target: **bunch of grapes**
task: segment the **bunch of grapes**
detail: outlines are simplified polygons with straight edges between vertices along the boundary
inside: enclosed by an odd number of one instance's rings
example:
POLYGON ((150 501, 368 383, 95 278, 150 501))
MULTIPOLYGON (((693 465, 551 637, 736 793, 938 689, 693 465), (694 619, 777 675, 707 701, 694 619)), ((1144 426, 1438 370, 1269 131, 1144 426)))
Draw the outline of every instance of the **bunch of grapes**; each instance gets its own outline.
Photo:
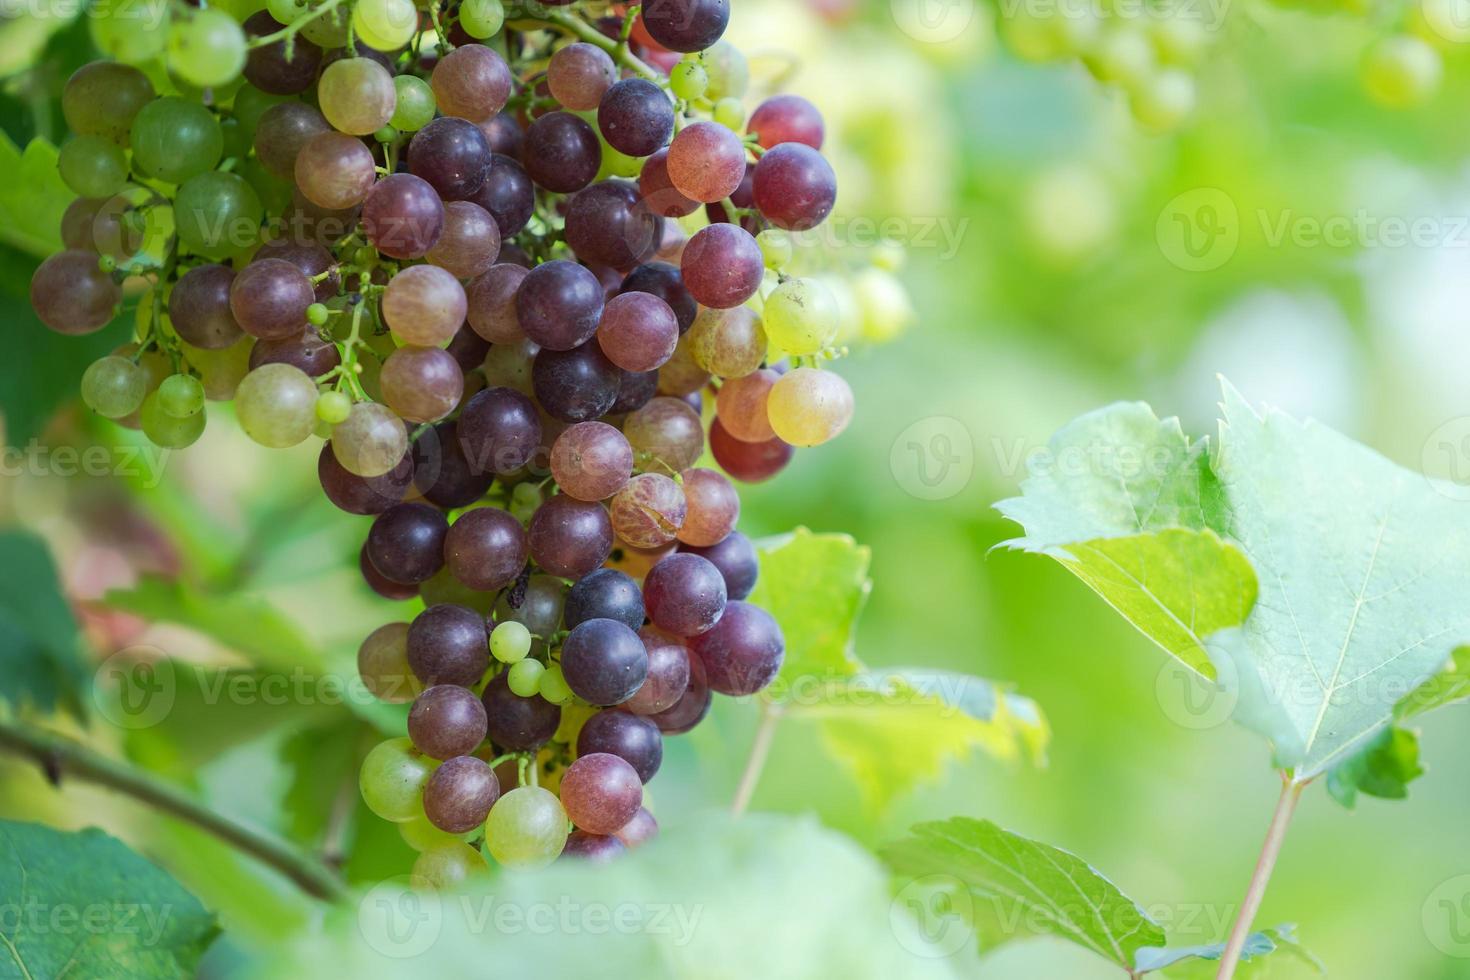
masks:
POLYGON ((217 7, 175 14, 165 48, 99 37, 118 59, 82 67, 66 85, 62 104, 74 137, 61 148, 62 177, 80 196, 63 219, 65 250, 38 267, 30 294, 41 321, 64 334, 96 332, 134 303, 135 339, 87 369, 81 391, 86 405, 172 449, 191 445, 205 429, 205 400, 231 400, 244 433, 269 448, 324 438, 317 466, 323 492, 342 511, 374 518, 359 556, 363 578, 385 598, 423 601, 417 617, 373 631, 358 653, 363 684, 385 702, 410 703, 407 736, 377 745, 360 772, 364 801, 421 852, 415 873, 440 885, 485 867, 484 852, 510 867, 536 866, 564 854, 606 859, 656 832, 642 789, 660 766, 663 735, 687 732, 707 714, 713 694, 752 695, 772 682, 785 644, 773 617, 746 601, 758 574, 754 545, 739 532, 736 481, 765 481, 787 465, 795 449, 835 438, 854 413, 851 388, 829 367, 840 311, 819 280, 788 276, 793 237, 826 219, 837 195, 819 110, 797 95, 775 95, 745 115, 746 65, 722 36, 731 11, 726 0, 657 0, 645 6, 563 4, 507 11, 495 0, 416 8, 409 0, 276 0, 239 24, 217 7), (697 466, 707 445, 722 472, 697 466))

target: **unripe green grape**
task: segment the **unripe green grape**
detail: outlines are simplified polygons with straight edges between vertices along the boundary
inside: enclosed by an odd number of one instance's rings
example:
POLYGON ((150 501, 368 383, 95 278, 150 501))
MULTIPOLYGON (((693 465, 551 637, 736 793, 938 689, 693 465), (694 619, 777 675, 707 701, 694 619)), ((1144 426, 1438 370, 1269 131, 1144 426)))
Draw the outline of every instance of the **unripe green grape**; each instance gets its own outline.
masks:
POLYGON ((1165 69, 1135 88, 1130 97, 1130 104, 1134 117, 1146 127, 1156 131, 1166 131, 1177 127, 1189 118, 1196 106, 1196 87, 1193 77, 1181 69, 1165 69))
POLYGON ((154 8, 143 0, 122 0, 106 9, 105 16, 95 15, 88 17, 91 36, 99 50, 118 61, 135 65, 150 61, 164 50, 169 32, 168 7, 154 8))
POLYGON ((885 269, 875 267, 862 271, 851 284, 851 291, 857 305, 863 338, 873 342, 884 342, 892 339, 913 324, 916 314, 907 290, 899 280, 885 269))
POLYGON ((300 444, 312 434, 316 420, 317 389, 313 381, 297 367, 282 363, 270 363, 251 371, 240 384, 236 392, 235 407, 241 427, 253 441, 270 448, 285 448, 300 444))
POLYGON ((290 25, 303 16, 312 8, 305 0, 267 0, 266 7, 272 18, 282 25, 290 25))
POLYGON ((793 255, 793 247, 789 234, 779 229, 765 229, 756 236, 757 243, 761 250, 765 266, 772 271, 779 271, 789 263, 793 255))
POLYGON ((557 797, 546 788, 525 785, 505 793, 493 806, 486 824, 486 845, 492 856, 504 867, 529 870, 547 866, 562 853, 568 834, 566 813, 557 797))
POLYGON ((746 305, 727 309, 706 308, 700 311, 687 334, 690 353, 697 365, 708 373, 725 378, 738 378, 757 370, 767 355, 768 339, 759 316, 746 305))
POLYGON ((386 406, 373 402, 359 402, 354 404, 348 419, 334 427, 331 443, 336 458, 348 471, 358 476, 370 478, 386 474, 397 466, 408 449, 408 437, 403 421, 386 406))
POLYGON ((603 180, 609 177, 635 178, 640 174, 644 163, 643 159, 624 154, 605 141, 599 129, 598 133, 602 152, 597 180, 603 180))
POLYGON ((325 325, 329 319, 330 313, 328 307, 321 303, 314 303, 307 307, 307 320, 311 325, 319 327, 325 325))
POLYGON ((516 485, 512 491, 509 511, 515 518, 523 523, 528 523, 531 518, 543 502, 543 496, 533 483, 522 483, 516 485))
POLYGON ((436 101, 431 87, 427 81, 415 75, 397 75, 393 80, 396 97, 395 109, 389 122, 390 126, 401 132, 416 132, 433 119, 436 109, 436 101))
POLYGON ((488 865, 480 852, 462 841, 449 841, 424 850, 415 861, 410 875, 416 887, 426 887, 441 890, 449 890, 477 875, 488 871, 488 865))
POLYGON ((395 51, 405 46, 417 31, 419 16, 413 0, 358 0, 352 15, 352 23, 358 40, 372 48, 382 51, 395 51))
POLYGON ((361 136, 373 133, 388 123, 395 110, 396 92, 392 77, 381 65, 368 57, 344 58, 332 63, 322 74, 318 83, 318 95, 321 112, 333 127, 344 133, 361 136))
POLYGON ((204 88, 225 85, 239 76, 245 64, 247 52, 246 39, 239 23, 224 11, 210 8, 200 10, 187 18, 174 23, 169 32, 167 61, 170 70, 190 84, 204 88))
POLYGON ((198 413, 203 409, 205 401, 205 392, 202 383, 191 375, 183 374, 174 374, 165 379, 159 388, 157 394, 161 409, 172 418, 185 419, 198 413))
POLYGON ((721 99, 713 106, 713 120, 739 135, 744 132, 745 114, 743 103, 737 98, 730 97, 721 99))
POLYGON ((490 635, 489 645, 492 655, 502 663, 513 664, 523 660, 530 650, 532 638, 531 633, 522 623, 509 621, 497 625, 490 635))
POLYGON ((373 748, 364 759, 359 776, 359 788, 364 801, 371 811, 383 819, 396 823, 404 823, 423 815, 422 792, 435 767, 434 761, 415 750, 409 737, 401 737, 384 741, 373 748))
POLYGON ((67 125, 74 134, 104 137, 123 146, 127 146, 130 127, 139 110, 156 97, 152 84, 142 72, 135 68, 113 62, 97 61, 83 66, 69 78, 62 91, 61 106, 67 125))
POLYGON ((326 391, 319 396, 316 403, 315 410, 318 420, 332 427, 346 421, 351 412, 352 404, 350 397, 341 391, 326 391))
POLYGON ((507 679, 509 690, 518 696, 528 698, 538 694, 540 681, 545 671, 544 665, 539 661, 527 658, 515 663, 509 669, 507 679))
POLYGON ((232 114, 242 127, 240 138, 248 143, 252 142, 261 117, 270 108, 281 103, 296 100, 294 96, 273 95, 247 84, 236 93, 232 107, 232 114))
POLYGON ((792 370, 778 380, 772 388, 767 400, 767 413, 772 428, 780 439, 794 446, 817 446, 834 438, 846 428, 854 414, 854 398, 850 387, 843 378, 831 371, 803 367, 792 370))
POLYGON ((450 834, 433 825, 423 814, 397 825, 402 839, 414 850, 421 853, 450 843, 466 843, 481 834, 481 828, 462 834, 450 834))
POLYGON ((63 180, 72 191, 85 198, 108 198, 120 191, 127 184, 128 166, 123 150, 115 143, 99 136, 76 136, 62 145, 58 157, 58 169, 63 180))
POLYGON ((874 267, 889 272, 896 272, 902 268, 906 260, 906 253, 901 245, 892 241, 885 241, 880 243, 875 247, 871 261, 874 267))
POLYGON ((394 142, 398 136, 398 132, 390 125, 385 125, 377 130, 373 135, 375 141, 386 144, 394 142))
POLYGON ((766 299, 764 309, 764 327, 770 342, 782 351, 795 356, 815 354, 832 342, 837 333, 838 313, 835 301, 825 286, 813 279, 789 279, 777 287, 766 299))
POLYGON ((540 694, 544 699, 553 704, 564 704, 572 699, 572 691, 566 682, 562 668, 559 664, 553 664, 541 674, 538 689, 540 694))
POLYGON ((1209 42, 1207 30, 1202 21, 1186 14, 1176 14, 1172 16, 1162 16, 1151 22, 1151 37, 1162 61, 1179 66, 1188 66, 1196 64, 1209 42))
POLYGON ((732 43, 722 40, 712 46, 703 53, 702 61, 707 77, 707 86, 704 96, 712 102, 729 97, 739 98, 746 94, 750 78, 748 65, 744 54, 732 43))
POLYGON ((1155 53, 1148 40, 1141 30, 1123 28, 1109 31, 1103 35, 1093 47, 1086 61, 1093 75, 1101 81, 1131 85, 1143 83, 1155 68, 1156 60, 1155 53))
POLYGON ((232 400, 239 384, 249 371, 249 356, 255 342, 253 338, 245 336, 229 347, 222 350, 209 350, 180 344, 189 365, 200 375, 208 401, 225 401, 232 400))
POLYGON ((179 187, 174 204, 174 215, 179 242, 190 250, 211 258, 223 258, 253 244, 257 239, 264 210, 258 194, 252 185, 238 174, 220 171, 209 171, 190 178, 179 187))
POLYGON ((1013 52, 1023 60, 1034 62, 1048 61, 1068 53, 1051 16, 1038 16, 1019 7, 1014 14, 1003 19, 1003 29, 1006 40, 1013 52))
POLYGON ((219 162, 223 149, 223 137, 215 116, 201 104, 174 97, 159 98, 144 107, 134 120, 131 135, 134 165, 145 175, 176 184, 210 170, 219 162))
POLYGON ((159 394, 156 390, 145 398, 139 410, 139 420, 142 431, 154 444, 162 448, 173 449, 185 449, 198 440, 205 428, 206 418, 202 411, 185 418, 176 418, 164 411, 159 394))
POLYGON ((107 356, 92 363, 84 373, 81 383, 81 397, 91 409, 104 417, 114 419, 125 417, 138 410, 147 394, 148 378, 146 370, 125 357, 107 356))
POLYGON ((709 76, 703 65, 696 60, 684 60, 675 66, 670 76, 670 81, 673 92, 679 99, 692 100, 701 98, 705 93, 709 85, 709 76))
MULTIPOLYGON (((328 12, 305 21, 301 29, 302 36, 326 50, 345 47, 350 33, 350 5, 343 2, 328 12)), ((308 5, 313 11, 321 6, 326 0, 311 0, 308 5)))
POLYGON ((1392 108, 1405 108, 1425 102, 1438 89, 1443 72, 1442 58, 1425 40, 1406 35, 1384 38, 1371 47, 1366 55, 1361 69, 1362 81, 1370 97, 1381 105, 1392 108))
POLYGON ((495 35, 501 30, 504 20, 504 9, 501 0, 466 0, 460 5, 459 16, 460 26, 469 36, 478 40, 485 40, 495 35))

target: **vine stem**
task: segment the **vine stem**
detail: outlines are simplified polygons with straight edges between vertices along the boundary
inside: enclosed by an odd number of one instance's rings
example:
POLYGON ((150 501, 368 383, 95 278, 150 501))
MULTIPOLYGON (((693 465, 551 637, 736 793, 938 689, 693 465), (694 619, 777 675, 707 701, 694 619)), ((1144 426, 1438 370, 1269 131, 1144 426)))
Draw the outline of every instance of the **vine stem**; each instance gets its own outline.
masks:
POLYGON ((79 743, 5 719, 0 719, 0 748, 34 759, 53 784, 59 785, 63 776, 106 786, 199 827, 284 874, 308 894, 324 901, 336 901, 350 895, 346 885, 324 865, 273 835, 238 822, 208 808, 174 786, 129 765, 107 757, 79 743))
MULTIPOLYGON (((337 8, 344 0, 326 0, 320 6, 312 10, 297 20, 275 32, 250 39, 246 46, 249 51, 292 38, 308 23, 328 14, 337 8)), ((352 40, 349 35, 349 48, 352 40)), ((349 20, 349 32, 352 24, 349 20)))
POLYGON ((526 24, 551 26, 601 48, 613 57, 614 61, 621 64, 646 79, 662 86, 666 84, 666 77, 632 54, 627 45, 606 36, 594 26, 569 13, 557 10, 547 10, 540 17, 520 16, 507 20, 511 25, 526 24))
POLYGON ((783 712, 778 706, 764 702, 761 706, 759 723, 731 807, 732 814, 737 817, 743 814, 749 806, 771 748, 776 728, 783 712))
POLYGON ((1283 845, 1290 822, 1307 782, 1298 782, 1283 774, 1283 789, 1277 804, 1259 857, 1221 958, 1215 980, 1232 980, 1254 920, 1260 908, 1269 881, 1283 845))

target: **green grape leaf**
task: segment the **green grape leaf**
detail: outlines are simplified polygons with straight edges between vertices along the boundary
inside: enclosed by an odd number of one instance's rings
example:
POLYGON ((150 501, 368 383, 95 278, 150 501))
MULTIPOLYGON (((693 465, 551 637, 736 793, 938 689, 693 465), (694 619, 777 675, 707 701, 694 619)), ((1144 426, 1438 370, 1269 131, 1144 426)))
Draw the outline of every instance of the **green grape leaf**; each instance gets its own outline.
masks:
MULTIPOLYGON (((1151 638, 1203 674, 1206 660, 1234 700, 1235 718, 1273 742, 1276 764, 1304 780, 1327 771, 1358 751, 1391 721, 1401 698, 1438 674, 1456 646, 1470 637, 1470 569, 1462 560, 1470 545, 1470 514, 1423 479, 1325 427, 1271 411, 1258 414, 1226 382, 1220 440, 1214 450, 1183 437, 1176 420, 1160 421, 1144 405, 1120 404, 1085 416, 1060 431, 1031 469, 1021 497, 998 506, 1026 530, 1013 546, 1054 556, 1083 578, 1151 638)), ((1421 701, 1453 696, 1457 681, 1442 679, 1421 701)))
POLYGON ((29 977, 148 978, 194 977, 200 957, 218 931, 213 916, 169 875, 116 840, 95 828, 68 834, 37 824, 0 821, 0 894, 13 904, 0 937, 0 967, 7 976, 29 977))
POLYGON ((254 665, 268 668, 313 670, 321 666, 321 655, 307 640, 297 626, 268 603, 256 596, 243 593, 209 593, 183 581, 145 575, 133 588, 109 591, 101 600, 104 605, 140 616, 152 622, 168 622, 187 627, 244 656, 254 665))
POLYGON ((953 965, 903 908, 892 902, 882 865, 850 840, 809 818, 751 814, 739 819, 712 813, 666 830, 658 839, 606 866, 563 860, 536 874, 501 874, 470 885, 459 894, 406 895, 406 879, 386 882, 366 893, 361 902, 330 917, 324 927, 276 944, 270 959, 258 963, 251 976, 387 976, 422 979, 452 976, 622 976, 648 978, 696 977, 718 980, 752 977, 903 977, 907 980, 945 980, 956 975, 953 965))
POLYGON ((1331 796, 1346 808, 1353 808, 1359 793, 1383 799, 1403 799, 1408 797, 1408 784, 1425 772, 1419 761, 1419 739, 1414 731, 1392 725, 1383 730, 1359 751, 1329 771, 1326 785, 1331 796))
POLYGON ((38 137, 31 140, 22 152, 7 133, 0 132, 0 172, 6 173, 6 180, 0 186, 0 241, 38 258, 43 258, 62 249, 60 226, 63 214, 75 196, 59 177, 57 148, 46 139, 38 137))
POLYGON ((1433 675, 1396 705, 1394 712, 1395 719, 1401 721, 1415 717, 1433 709, 1470 698, 1470 646, 1462 646, 1453 651, 1450 662, 1440 672, 1433 675))
POLYGON ((965 759, 976 749, 1007 762, 1023 759, 1038 765, 1043 764, 1050 731, 1036 703, 986 680, 953 672, 900 669, 867 672, 806 689, 795 688, 785 710, 793 720, 815 722, 823 748, 855 781, 866 805, 875 813, 920 784, 939 779, 948 763, 965 759), (893 759, 903 757, 905 765, 894 767, 893 759))
POLYGON ((799 527, 789 534, 757 542, 760 565, 759 579, 748 600, 770 612, 780 624, 786 641, 786 656, 778 683, 790 684, 797 679, 839 677, 860 672, 862 665, 853 652, 853 630, 872 585, 868 577, 871 552, 845 534, 817 533, 799 527))
POLYGON ((953 907, 970 921, 983 951, 1018 938, 1047 935, 1070 941, 1130 971, 1140 950, 1166 945, 1165 931, 1136 903, 1097 870, 1067 851, 1013 834, 988 821, 959 817, 940 822, 922 823, 911 828, 909 837, 883 848, 882 855, 907 888, 928 880, 953 890, 953 907))
MULTIPOLYGON (((1235 976, 1243 979, 1264 976, 1271 964, 1279 963, 1284 955, 1308 966, 1311 972, 1325 974, 1325 969, 1319 960, 1296 940, 1294 924, 1284 924, 1247 935, 1235 976), (1265 959, 1273 953, 1282 954, 1271 960, 1265 959)), ((1136 973, 1166 970, 1169 977, 1182 979, 1191 977, 1214 978, 1216 971, 1214 964, 1224 954, 1224 942, 1213 944, 1183 947, 1151 948, 1140 950, 1136 959, 1136 973)))
POLYGON ((6 665, 0 676, 0 697, 16 703, 28 703, 48 712, 61 704, 79 715, 83 713, 82 693, 87 683, 87 670, 81 655, 76 621, 60 587, 57 571, 45 543, 39 538, 21 531, 0 532, 0 658, 6 665))

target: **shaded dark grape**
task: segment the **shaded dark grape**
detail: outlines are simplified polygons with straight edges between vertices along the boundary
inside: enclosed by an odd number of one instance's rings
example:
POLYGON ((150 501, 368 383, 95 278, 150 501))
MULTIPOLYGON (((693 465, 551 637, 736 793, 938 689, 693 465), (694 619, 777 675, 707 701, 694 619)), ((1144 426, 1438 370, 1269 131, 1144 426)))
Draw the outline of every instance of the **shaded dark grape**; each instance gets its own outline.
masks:
POLYGON ((612 498, 609 507, 613 529, 619 539, 636 548, 651 549, 660 547, 673 541, 686 518, 686 501, 681 487, 672 479, 660 473, 643 473, 635 477, 612 498))
POLYGON ((477 335, 494 344, 515 344, 527 339, 520 326, 517 308, 517 294, 530 269, 502 262, 494 265, 466 288, 468 323, 477 335))
MULTIPOLYGON (((734 191, 729 195, 728 200, 735 208, 754 209, 754 164, 747 163, 744 176, 734 191)), ((722 201, 705 204, 706 217, 711 224, 731 222, 731 215, 722 201)), ((761 223, 758 216, 744 216, 736 223, 752 234, 758 233, 761 223)))
POLYGON ((406 601, 417 597, 418 591, 416 586, 397 583, 388 579, 372 565, 367 553, 366 543, 359 552, 359 569, 365 582, 375 593, 384 598, 395 601, 406 601))
POLYGON ((595 274, 577 263, 559 259, 537 266, 525 277, 516 294, 516 309, 520 328, 528 338, 543 348, 555 351, 568 351, 585 343, 595 334, 604 307, 604 292, 595 274))
MULTIPOLYGON (((292 40, 290 57, 287 53, 287 41, 283 40, 249 50, 243 73, 246 79, 259 90, 276 95, 289 95, 305 91, 315 80, 322 61, 322 49, 298 34, 292 40)), ((252 15, 243 22, 242 27, 247 37, 255 38, 276 33, 284 27, 266 12, 262 11, 252 15)))
POLYGON ((261 116, 254 133, 253 147, 260 163, 272 174, 286 180, 294 180, 296 159, 301 149, 313 137, 333 130, 317 108, 298 101, 292 100, 273 105, 261 116))
POLYGON ((414 478, 414 464, 407 455, 400 464, 388 473, 378 477, 364 478, 351 473, 340 465, 329 442, 324 444, 318 459, 318 477, 324 493, 335 506, 348 513, 360 515, 376 515, 401 502, 414 478))
POLYGON ((112 320, 115 309, 122 299, 121 287, 109 275, 100 270, 98 255, 91 251, 69 250, 50 256, 37 267, 30 284, 30 301, 39 319, 52 330, 65 335, 85 335, 99 330, 112 320))
POLYGON ((168 310, 171 324, 182 339, 193 346, 209 350, 222 350, 232 346, 242 337, 242 331, 230 309, 230 289, 235 277, 234 272, 225 265, 209 264, 194 267, 180 277, 169 297, 168 310))
POLYGON ((689 678, 687 688, 673 706, 662 712, 649 716, 664 734, 681 734, 692 729, 708 714, 712 700, 712 693, 708 684, 703 663, 697 656, 690 655, 689 660, 689 678))
POLYGON ((369 557, 377 569, 391 580, 405 584, 419 584, 434 575, 443 565, 443 544, 448 528, 444 515, 434 507, 417 503, 396 504, 378 516, 369 532, 367 543, 369 557))
POLYGON ((777 438, 761 442, 746 442, 736 439, 727 433, 717 417, 711 425, 709 439, 711 452, 719 466, 734 479, 748 483, 758 483, 769 479, 785 468, 794 455, 793 447, 777 438))
POLYGON ((748 537, 739 531, 734 531, 717 544, 707 547, 698 547, 680 544, 680 551, 699 555, 707 559, 718 568, 725 582, 728 598, 732 600, 745 599, 753 589, 759 574, 759 563, 756 549, 748 537))
MULTIPOLYGON (((283 239, 278 239, 263 244, 255 254, 254 259, 276 258, 290 262, 312 279, 332 268, 337 263, 331 252, 321 245, 314 242, 295 242, 283 239)), ((318 302, 323 302, 337 295, 340 285, 340 276, 334 272, 315 284, 314 292, 318 302)))
POLYGON ((614 415, 632 412, 644 406, 656 395, 658 384, 658 370, 645 372, 623 372, 618 397, 608 414, 614 415))
POLYGON ((490 344, 473 331, 468 325, 464 325, 457 332, 446 349, 455 359, 466 374, 482 366, 484 359, 490 348, 490 344))
POLYGON ((510 606, 511 594, 507 592, 496 605, 494 612, 497 622, 515 621, 522 624, 535 636, 550 637, 560 629, 567 587, 559 580, 549 575, 535 575, 530 578, 519 605, 514 607, 510 606))
POLYGON ((298 187, 293 192, 292 205, 283 218, 287 231, 287 237, 296 242, 312 242, 325 245, 334 245, 356 229, 361 215, 361 205, 339 210, 320 207, 307 199, 298 187))
POLYGON ((622 373, 603 353, 595 341, 590 341, 568 351, 543 349, 536 355, 532 371, 532 382, 537 401, 549 415, 566 422, 578 422, 596 419, 607 413, 616 402, 622 373))
POLYGON ((756 293, 764 277, 764 259, 755 240, 745 229, 729 224, 713 224, 696 233, 685 246, 680 267, 684 285, 694 299, 705 306, 723 309, 739 306, 756 293))
POLYGON ((704 665, 709 688, 732 697, 752 694, 766 687, 776 677, 784 658, 784 638, 779 626, 769 613, 757 606, 739 600, 728 603, 720 620, 713 628, 689 641, 691 650, 704 665))
POLYGON ((612 525, 606 510, 598 503, 579 501, 564 494, 558 494, 543 504, 534 515, 529 526, 531 557, 540 568, 553 575, 573 579, 579 578, 602 565, 611 552, 613 541, 612 525))
POLYGON ((463 452, 455 420, 445 420, 434 425, 419 436, 412 445, 413 484, 428 501, 439 507, 448 509, 468 506, 483 497, 493 481, 493 475, 479 473, 472 469, 463 452))
POLYGON ((458 435, 465 457, 475 472, 506 474, 519 469, 532 457, 540 446, 542 435, 542 425, 535 404, 522 393, 506 387, 492 387, 478 393, 467 402, 458 419, 458 435))
POLYGON ((267 258, 250 263, 235 278, 231 286, 230 305, 235 320, 244 331, 260 339, 282 339, 299 337, 307 326, 306 310, 316 299, 311 282, 294 264, 282 259, 267 258))
POLYGON ((479 123, 493 152, 498 155, 519 158, 523 141, 523 132, 513 115, 502 112, 489 119, 479 123))
POLYGON ((433 758, 442 760, 470 754, 484 741, 487 729, 485 710, 478 696, 467 688, 447 683, 426 688, 414 701, 407 718, 407 728, 410 739, 419 751, 433 758))
POLYGON ((766 152, 754 169, 754 198, 756 206, 764 217, 778 227, 789 230, 806 230, 817 226, 830 214, 836 199, 836 178, 831 166, 819 152, 802 143, 783 143, 766 152))
POLYGON ((650 660, 644 685, 621 707, 638 715, 654 715, 673 707, 688 689, 690 676, 690 654, 682 643, 651 627, 646 627, 639 632, 650 660))
POLYGON ((576 696, 594 706, 608 706, 620 704, 630 698, 646 680, 648 657, 638 634, 622 623, 609 619, 592 619, 582 623, 572 629, 563 643, 560 662, 567 684, 576 696))
POLYGON ((820 111, 807 99, 795 94, 780 94, 764 100, 753 112, 747 125, 747 131, 756 135, 760 145, 767 149, 786 142, 799 142, 820 151, 824 138, 824 122, 820 111))
POLYGON ((714 45, 722 36, 728 24, 730 16, 730 0, 656 0, 643 8, 640 19, 649 36, 660 45, 672 51, 687 53, 702 51, 714 45))
POLYGON ((560 724, 561 709, 538 695, 527 698, 518 697, 509 689, 507 673, 501 673, 487 684, 482 695, 482 702, 486 710, 489 738, 497 748, 507 751, 529 751, 540 747, 552 738, 560 724))
POLYGON ((482 507, 470 510, 460 516, 450 528, 444 546, 447 564, 454 577, 470 589, 487 592, 499 590, 514 582, 525 567, 529 554, 529 544, 526 532, 519 522, 507 512, 494 507, 482 507))
POLYGON ((708 631, 720 621, 727 605, 727 594, 723 576, 715 565, 699 555, 680 552, 665 558, 651 569, 644 581, 644 594, 649 617, 658 628, 676 636, 693 637, 708 631))
POLYGON ((581 829, 571 832, 561 853, 561 859, 574 860, 586 860, 596 864, 604 864, 628 852, 628 846, 616 836, 595 834, 581 829))
POLYGON ((408 636, 408 660, 416 676, 427 685, 441 684, 471 687, 478 683, 489 666, 488 634, 485 619, 480 613, 460 605, 441 604, 428 607, 412 621, 408 636))
POLYGON ((497 152, 486 178, 477 192, 467 199, 482 207, 494 217, 503 239, 521 232, 535 211, 535 189, 531 178, 518 160, 497 152))
POLYGON ((619 293, 641 292, 649 293, 663 300, 675 314, 681 334, 692 326, 698 312, 697 302, 684 286, 682 274, 677 266, 663 262, 650 262, 639 266, 630 272, 623 282, 619 293))
POLYGON ((619 491, 631 479, 634 463, 633 450, 622 433, 612 426, 597 420, 574 424, 558 436, 552 447, 550 462, 551 473, 562 492, 581 500, 596 501, 606 499, 619 491))
POLYGON ((638 182, 640 197, 644 207, 655 214, 670 218, 684 217, 693 213, 701 206, 699 202, 685 196, 674 186, 669 176, 667 163, 668 149, 662 148, 648 157, 641 170, 638 182))
POLYGON ((611 179, 592 184, 572 197, 567 207, 565 233, 567 243, 582 261, 625 269, 653 255, 661 236, 661 219, 641 205, 638 190, 630 181, 611 179))
POLYGON ((483 44, 469 44, 458 47, 440 59, 435 66, 430 79, 438 109, 445 116, 459 117, 477 123, 491 118, 503 108, 511 92, 513 79, 509 67, 500 55, 483 44))
POLYGON ((537 185, 557 193, 569 193, 582 189, 594 180, 601 165, 601 146, 596 133, 591 126, 580 118, 567 112, 552 112, 534 121, 527 132, 522 150, 522 162, 528 174, 537 185))
POLYGON ((564 619, 566 626, 571 628, 592 619, 611 619, 638 631, 643 626, 645 615, 642 593, 634 580, 622 572, 608 568, 600 568, 588 574, 573 585, 566 597, 564 619))
POLYGON ((436 244, 443 230, 444 210, 441 200, 430 184, 413 174, 397 173, 381 179, 367 195, 362 208, 362 221, 369 241, 381 252, 394 258, 405 259, 422 257, 436 244))
POLYGON ((623 711, 601 711, 584 724, 577 738, 577 755, 582 756, 603 753, 617 756, 632 765, 643 783, 649 782, 659 770, 663 754, 663 739, 657 725, 645 718, 623 711))
POLYGON ((314 327, 308 327, 299 337, 258 341, 251 348, 249 366, 251 371, 265 364, 276 363, 290 364, 312 378, 318 378, 341 365, 340 353, 335 345, 322 339, 314 327))
POLYGON ((656 820, 650 812, 644 807, 640 807, 634 817, 622 828, 613 835, 630 849, 635 848, 658 836, 658 825, 656 820))
POLYGON ((490 810, 501 794, 498 779, 488 763, 474 756, 465 755, 448 759, 432 773, 424 789, 424 811, 429 821, 442 831, 453 834, 467 833, 484 824, 490 810))
POLYGON ((481 130, 474 123, 461 118, 441 117, 430 122, 414 135, 408 146, 408 167, 410 172, 428 182, 444 201, 468 199, 481 189, 492 167, 492 152, 481 130))
POLYGON ((144 231, 125 225, 125 216, 131 211, 132 205, 124 195, 116 195, 106 199, 94 199, 78 198, 72 201, 63 214, 60 233, 66 249, 106 254, 120 261, 137 253, 144 241, 144 231))
POLYGON ((665 146, 673 133, 675 115, 673 103, 660 87, 645 79, 636 77, 616 82, 604 93, 598 106, 598 126, 609 145, 628 156, 639 157, 646 156, 665 146))

